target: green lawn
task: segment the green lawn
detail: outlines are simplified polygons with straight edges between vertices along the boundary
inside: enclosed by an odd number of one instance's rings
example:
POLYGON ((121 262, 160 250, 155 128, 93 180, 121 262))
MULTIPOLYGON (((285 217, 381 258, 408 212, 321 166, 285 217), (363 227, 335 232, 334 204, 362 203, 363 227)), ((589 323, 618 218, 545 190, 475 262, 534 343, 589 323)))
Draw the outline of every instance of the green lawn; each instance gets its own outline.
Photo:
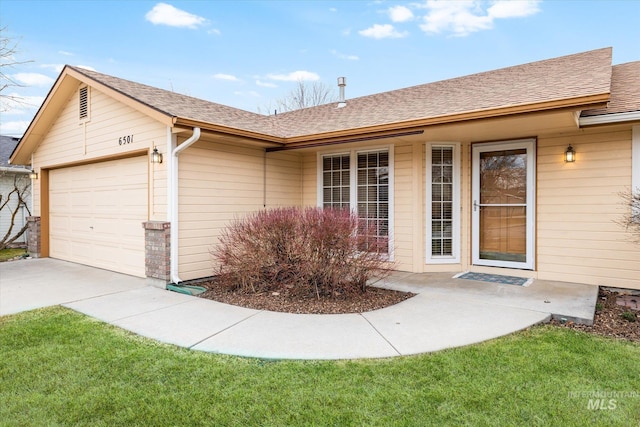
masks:
POLYGON ((13 258, 17 256, 26 254, 26 253, 25 249, 21 248, 16 249, 8 248, 6 249, 0 250, 0 262, 6 261, 13 258))
POLYGON ((93 426, 292 425, 385 425, 474 425, 637 426, 640 422, 640 345, 597 337, 565 329, 543 326, 478 345, 418 356, 376 360, 342 361, 271 361, 210 354, 186 350, 144 339, 63 308, 50 308, 0 318, 0 426, 88 425, 93 426), (603 409, 594 409, 595 393, 609 393, 603 409))

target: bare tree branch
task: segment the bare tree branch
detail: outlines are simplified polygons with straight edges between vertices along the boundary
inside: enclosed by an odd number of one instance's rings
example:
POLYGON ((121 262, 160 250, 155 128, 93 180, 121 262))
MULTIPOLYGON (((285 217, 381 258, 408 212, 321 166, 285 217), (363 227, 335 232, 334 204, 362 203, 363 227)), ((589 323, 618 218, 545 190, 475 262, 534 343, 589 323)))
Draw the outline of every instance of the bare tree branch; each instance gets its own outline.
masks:
POLYGON ((630 190, 620 195, 627 210, 621 219, 616 222, 630 232, 632 241, 640 244, 640 188, 638 188, 634 191, 630 190))
POLYGON ((23 103, 23 99, 21 97, 7 94, 6 90, 13 87, 25 87, 17 81, 9 74, 9 70, 16 66, 28 63, 34 61, 19 61, 16 59, 18 42, 11 39, 7 36, 7 26, 0 28, 0 100, 4 101, 8 100, 14 103, 23 103))
POLYGON ((321 82, 308 82, 299 80, 295 88, 291 90, 288 94, 281 98, 270 102, 262 107, 258 107, 258 112, 264 114, 269 114, 285 112, 321 105, 336 101, 337 97, 334 88, 321 82))
POLYGON ((25 210, 30 217, 31 213, 27 202, 30 192, 30 179, 25 175, 14 175, 13 187, 6 195, 0 194, 0 215, 4 217, 7 214, 10 218, 8 228, 4 236, 0 240, 0 250, 7 248, 11 244, 24 234, 27 228, 27 223, 19 230, 14 232, 17 217, 19 212, 25 210))

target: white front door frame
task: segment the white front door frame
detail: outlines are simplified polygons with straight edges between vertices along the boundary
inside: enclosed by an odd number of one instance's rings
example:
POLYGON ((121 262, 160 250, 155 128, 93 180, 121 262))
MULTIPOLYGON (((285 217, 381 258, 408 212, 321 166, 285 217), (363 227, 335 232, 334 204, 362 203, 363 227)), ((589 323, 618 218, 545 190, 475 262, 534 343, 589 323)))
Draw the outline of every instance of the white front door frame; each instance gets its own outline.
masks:
POLYGON ((529 139, 473 144, 472 149, 472 259, 473 265, 500 267, 533 270, 535 265, 535 220, 536 154, 536 139, 529 139), (526 149, 526 173, 527 177, 526 202, 526 258, 525 262, 484 259, 480 257, 480 211, 482 207, 480 203, 480 154, 484 152, 507 150, 513 149, 526 149))

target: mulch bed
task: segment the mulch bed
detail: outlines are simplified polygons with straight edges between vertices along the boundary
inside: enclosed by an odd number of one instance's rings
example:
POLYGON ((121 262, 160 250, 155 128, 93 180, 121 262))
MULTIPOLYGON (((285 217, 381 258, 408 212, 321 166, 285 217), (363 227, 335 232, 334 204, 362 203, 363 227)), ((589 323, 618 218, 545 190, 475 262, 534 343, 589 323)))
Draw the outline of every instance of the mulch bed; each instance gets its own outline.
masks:
POLYGON ((640 295, 627 295, 608 289, 600 288, 593 325, 588 326, 569 322, 563 323, 557 320, 552 320, 551 324, 583 331, 601 336, 605 336, 628 340, 636 342, 640 342, 640 311, 634 309, 640 300, 640 295), (631 321, 624 317, 635 319, 635 321, 631 321))
POLYGON ((411 297, 416 294, 371 287, 367 287, 367 292, 360 294, 338 295, 331 298, 325 297, 318 298, 315 294, 305 295, 299 295, 291 294, 285 291, 277 292, 265 292, 256 294, 231 291, 217 284, 215 280, 196 284, 209 289, 199 297, 201 297, 225 303, 254 309, 301 314, 332 314, 361 313, 376 310, 396 304, 411 297))

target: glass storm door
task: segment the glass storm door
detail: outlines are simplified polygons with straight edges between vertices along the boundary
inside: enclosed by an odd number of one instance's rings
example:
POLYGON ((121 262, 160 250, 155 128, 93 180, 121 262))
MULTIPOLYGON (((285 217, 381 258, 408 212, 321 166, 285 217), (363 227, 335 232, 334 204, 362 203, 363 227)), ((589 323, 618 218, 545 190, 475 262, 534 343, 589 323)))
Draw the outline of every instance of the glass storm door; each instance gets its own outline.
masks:
POLYGON ((533 269, 534 263, 533 256, 534 252, 535 148, 534 139, 502 143, 476 144, 472 150, 472 254, 473 264, 478 265, 527 269, 533 269))

